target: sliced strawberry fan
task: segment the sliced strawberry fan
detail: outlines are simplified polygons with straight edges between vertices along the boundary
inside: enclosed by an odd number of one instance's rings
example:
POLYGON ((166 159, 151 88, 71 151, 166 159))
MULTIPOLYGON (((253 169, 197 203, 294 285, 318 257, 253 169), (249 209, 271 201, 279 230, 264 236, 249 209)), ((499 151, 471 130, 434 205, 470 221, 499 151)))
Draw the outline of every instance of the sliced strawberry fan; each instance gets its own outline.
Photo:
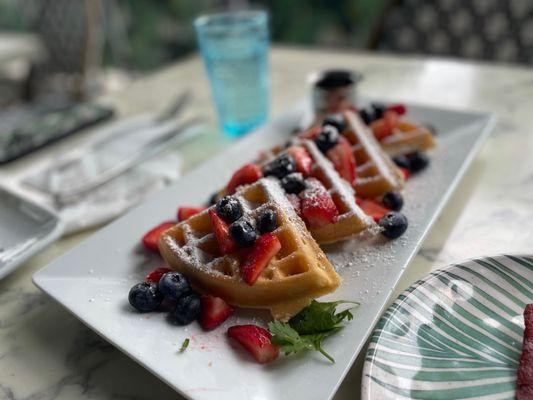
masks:
POLYGON ((153 228, 143 236, 142 241, 143 246, 147 249, 154 252, 159 252, 158 246, 158 242, 161 235, 167 230, 175 226, 176 222, 172 221, 166 221, 153 228))
POLYGON ((234 252, 237 248, 237 244, 231 237, 229 233, 229 227, 227 223, 221 218, 218 215, 214 210, 210 209, 209 213, 214 234, 217 240, 220 250, 224 254, 229 254, 234 252))
POLYGON ((300 193, 301 205, 301 214, 308 227, 313 228, 320 227, 335 222, 338 216, 338 211, 332 198, 321 182, 314 178, 310 178, 306 180, 307 186, 305 190, 300 193))
POLYGON ((279 347, 271 343, 271 334, 265 329, 255 325, 238 325, 230 327, 227 331, 227 335, 241 344, 254 358, 259 363, 263 364, 271 362, 278 358, 279 354, 279 347))
POLYGON ((184 206, 180 207, 179 207, 177 214, 178 220, 180 222, 184 221, 197 214, 205 210, 207 208, 206 207, 184 206))

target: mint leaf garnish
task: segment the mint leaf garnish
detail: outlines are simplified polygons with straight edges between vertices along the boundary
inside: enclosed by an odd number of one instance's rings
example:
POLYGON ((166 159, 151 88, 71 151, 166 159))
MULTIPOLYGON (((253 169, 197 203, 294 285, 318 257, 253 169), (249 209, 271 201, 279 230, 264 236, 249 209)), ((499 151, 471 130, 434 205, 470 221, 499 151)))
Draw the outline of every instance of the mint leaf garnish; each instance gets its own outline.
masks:
POLYGON ((188 347, 190 342, 189 338, 186 338, 183 342, 179 350, 179 353, 183 353, 187 348, 188 347))
POLYGON ((354 318, 349 308, 348 309, 336 314, 336 307, 341 304, 357 304, 359 303, 346 301, 328 302, 321 303, 313 300, 311 304, 302 310, 287 323, 278 321, 269 322, 269 330, 272 336, 271 342, 280 346, 282 352, 286 355, 288 355, 306 350, 314 350, 318 351, 322 354, 330 361, 334 364, 334 359, 323 349, 322 344, 323 340, 338 331, 344 326, 340 324, 344 320, 350 320, 354 318))
POLYGON ((337 306, 344 304, 350 304, 357 305, 360 303, 348 301, 324 302, 318 302, 314 299, 309 306, 305 308, 292 318, 290 319, 289 323, 299 334, 312 334, 324 332, 327 332, 338 327, 341 322, 345 319, 349 321, 353 318, 351 311, 353 307, 345 310, 339 313, 336 313, 337 306))

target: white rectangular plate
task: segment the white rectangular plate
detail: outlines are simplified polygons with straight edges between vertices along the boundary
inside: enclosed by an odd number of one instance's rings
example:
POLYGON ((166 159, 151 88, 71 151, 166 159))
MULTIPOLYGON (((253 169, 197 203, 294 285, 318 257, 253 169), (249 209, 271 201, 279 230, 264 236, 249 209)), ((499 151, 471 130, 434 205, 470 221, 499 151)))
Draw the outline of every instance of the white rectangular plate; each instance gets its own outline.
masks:
POLYGON ((127 301, 128 291, 133 284, 142 280, 146 273, 162 261, 156 256, 147 255, 138 246, 141 236, 156 224, 174 216, 178 205, 203 204, 210 194, 228 180, 233 170, 253 158, 257 151, 285 141, 291 129, 297 125, 303 110, 301 106, 238 142, 226 152, 205 164, 105 228, 64 256, 35 274, 34 282, 91 328, 185 396, 192 399, 327 399, 331 397, 364 344, 397 282, 482 142, 493 126, 494 119, 488 114, 451 111, 412 105, 408 108, 413 119, 432 123, 438 129, 438 147, 431 156, 431 167, 409 180, 405 193, 406 205, 404 211, 410 222, 409 230, 402 238, 369 247, 360 247, 352 240, 326 248, 328 256, 343 278, 343 284, 328 299, 360 300, 363 304, 355 311, 355 319, 340 333, 327 340, 324 346, 337 362, 332 365, 318 353, 308 353, 281 359, 270 365, 260 366, 225 337, 226 328, 231 325, 250 322, 265 324, 268 319, 263 312, 241 310, 213 332, 205 332, 195 323, 185 328, 171 325, 162 313, 142 314, 133 311, 127 301), (186 337, 192 339, 189 347, 183 354, 177 351, 186 337))

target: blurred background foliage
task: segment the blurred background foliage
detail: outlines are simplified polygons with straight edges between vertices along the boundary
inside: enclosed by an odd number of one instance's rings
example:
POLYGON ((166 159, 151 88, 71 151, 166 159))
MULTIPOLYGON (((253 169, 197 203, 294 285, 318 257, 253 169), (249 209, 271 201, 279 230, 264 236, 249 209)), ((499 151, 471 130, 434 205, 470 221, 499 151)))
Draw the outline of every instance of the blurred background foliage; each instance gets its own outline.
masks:
MULTIPOLYGON (((387 0, 258 0, 242 1, 208 0, 107 0, 105 4, 106 10, 106 36, 111 36, 112 42, 108 38, 104 55, 105 64, 118 66, 129 70, 148 71, 190 54, 196 47, 192 22, 196 16, 202 13, 245 7, 269 9, 271 17, 271 37, 275 43, 340 47, 363 48, 367 45, 372 28, 387 0)), ((28 31, 32 29, 39 15, 39 9, 45 2, 38 0, 0 0, 0 30, 28 31)))

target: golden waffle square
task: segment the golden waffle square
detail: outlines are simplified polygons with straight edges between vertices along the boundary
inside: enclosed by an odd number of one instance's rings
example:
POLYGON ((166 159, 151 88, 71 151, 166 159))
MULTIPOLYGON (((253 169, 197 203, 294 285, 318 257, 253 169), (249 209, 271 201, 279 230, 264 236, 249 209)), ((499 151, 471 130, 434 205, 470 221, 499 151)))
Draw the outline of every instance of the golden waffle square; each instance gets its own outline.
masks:
POLYGON ((402 189, 404 185, 404 177, 402 173, 392 160, 388 154, 384 151, 371 130, 362 120, 357 113, 350 111, 345 111, 344 115, 347 126, 347 128, 343 133, 350 142, 352 146, 357 165, 357 178, 354 186, 356 194, 362 197, 371 198, 379 197, 390 191, 397 191, 402 189))
MULTIPOLYGON (((308 152, 313 160, 313 165, 310 176, 319 180, 329 193, 333 200, 339 213, 339 215, 335 222, 316 228, 309 228, 312 235, 319 244, 323 244, 332 243, 346 239, 376 225, 372 218, 366 215, 356 203, 355 198, 355 192, 348 182, 343 179, 338 173, 328 158, 324 156, 312 140, 293 140, 292 143, 304 147, 308 152)), ((279 148, 272 150, 270 157, 267 157, 269 161, 282 152, 279 148)))
POLYGON ((242 250, 230 255, 222 255, 211 226, 211 220, 207 209, 170 229, 161 236, 159 247, 162 255, 170 267, 183 273, 198 291, 221 297, 230 304, 241 307, 269 309, 275 319, 286 320, 309 304, 312 299, 334 291, 340 283, 340 278, 322 251, 307 230, 303 222, 296 214, 277 181, 271 178, 264 178, 251 185, 242 186, 235 195, 243 207, 243 218, 254 218, 268 208, 276 211, 278 226, 274 232, 281 244, 281 249, 262 272, 255 284, 251 286, 243 282, 240 266, 246 250, 242 250))
POLYGON ((418 150, 421 151, 426 151, 430 150, 436 146, 436 142, 432 133, 426 127, 404 120, 399 121, 392 135, 387 136, 380 141, 382 148, 392 157, 398 155, 411 153, 418 150))

